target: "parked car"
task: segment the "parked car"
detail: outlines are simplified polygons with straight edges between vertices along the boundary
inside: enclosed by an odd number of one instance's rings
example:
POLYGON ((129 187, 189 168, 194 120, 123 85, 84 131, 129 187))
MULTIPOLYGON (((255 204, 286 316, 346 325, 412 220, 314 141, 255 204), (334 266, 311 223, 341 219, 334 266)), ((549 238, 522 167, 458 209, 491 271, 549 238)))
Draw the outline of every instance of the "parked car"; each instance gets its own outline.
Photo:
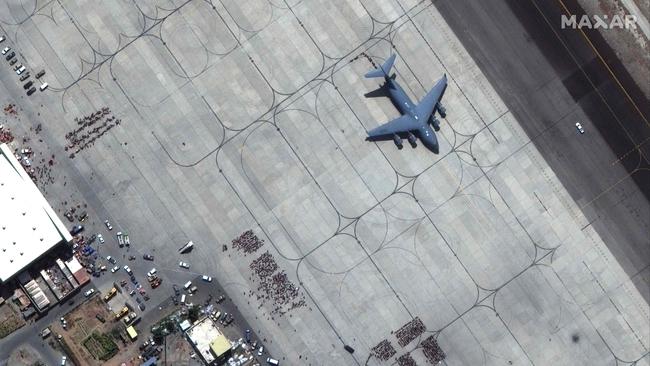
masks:
POLYGON ((156 268, 152 268, 147 274, 148 277, 154 277, 154 276, 157 272, 156 268))
POLYGON ((73 236, 75 236, 82 232, 84 230, 84 226, 82 225, 76 225, 70 230, 70 234, 73 236))
MULTIPOLYGON (((25 83, 23 87, 24 87, 25 91, 26 90, 32 87, 34 82, 30 81, 26 83, 25 83)), ((66 219, 67 217, 71 223, 72 221, 73 223, 74 219, 71 213, 70 214, 68 218, 68 213, 67 211, 66 213, 66 219)))
POLYGON ((84 293, 84 296, 87 297, 91 296, 95 291, 96 290, 92 288, 90 289, 84 293))
POLYGON ((182 268, 189 269, 190 267, 188 263, 181 261, 180 260, 179 265, 182 268))
POLYGON ((202 278, 203 281, 208 282, 212 282, 212 277, 205 275, 203 275, 202 278))
POLYGON ((36 90, 36 88, 35 87, 31 87, 27 92, 26 94, 29 96, 33 94, 36 90))
MULTIPOLYGON (((112 225, 110 224, 109 220, 105 220, 104 223, 107 228, 109 231, 113 229, 112 225)), ((37 73, 37 78, 39 77, 37 73)))
POLYGON ((132 275, 132 271, 128 265, 124 265, 124 267, 123 267, 126 272, 130 275, 132 275))
POLYGON ((26 71, 26 67, 21 65, 21 67, 16 70, 16 74, 19 75, 20 75, 24 72, 26 71))
POLYGON ((118 271, 119 270, 119 266, 115 265, 117 266, 114 266, 111 270, 112 273, 114 273, 118 271))
POLYGON ((6 37, 3 35, 4 36, 0 36, 0 43, 5 41, 6 37))
POLYGON ((12 49, 10 47, 6 47, 2 50, 2 54, 5 55, 12 49))
POLYGON ((35 76, 35 78, 40 78, 45 75, 45 70, 42 70, 38 72, 35 76))
POLYGON ((143 257, 143 259, 147 260, 152 261, 154 260, 154 256, 149 254, 144 254, 143 257))
POLYGON ((30 77, 30 73, 28 72, 24 73, 20 78, 20 81, 24 81, 28 79, 30 77))
POLYGON ((15 56, 15 52, 11 51, 13 52, 10 52, 10 53, 6 55, 6 60, 8 61, 10 60, 15 56))
POLYGON ((264 350, 264 346, 260 346, 258 351, 257 354, 258 356, 262 356, 264 350))
POLYGON ((576 122, 576 125, 575 123, 576 128, 579 132, 580 134, 584 134, 585 132, 585 131, 582 125, 580 124, 582 123, 576 122))
POLYGON ((144 311, 146 307, 143 303, 140 303, 138 306, 138 308, 142 311, 144 311))
POLYGON ((105 242, 105 241, 101 233, 98 233, 97 236, 97 238, 100 244, 104 244, 105 242))
POLYGON ((16 64, 17 60, 18 59, 14 58, 10 60, 9 65, 12 66, 15 64, 16 64))
POLYGON ((107 255, 106 260, 113 264, 116 264, 116 262, 115 258, 111 257, 112 256, 108 256, 107 255))

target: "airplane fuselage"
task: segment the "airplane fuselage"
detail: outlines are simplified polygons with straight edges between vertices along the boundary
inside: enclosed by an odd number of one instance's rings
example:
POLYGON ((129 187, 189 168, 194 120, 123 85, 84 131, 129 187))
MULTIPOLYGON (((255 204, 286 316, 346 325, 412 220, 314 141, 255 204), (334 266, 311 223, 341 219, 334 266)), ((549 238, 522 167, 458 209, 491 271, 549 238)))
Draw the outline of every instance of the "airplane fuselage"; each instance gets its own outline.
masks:
POLYGON ((386 82, 388 87, 389 98, 401 114, 405 115, 409 115, 420 122, 420 126, 417 131, 418 133, 418 138, 422 141, 423 145, 436 154, 439 152, 439 144, 435 133, 429 124, 427 119, 419 121, 416 111, 416 106, 399 84, 392 78, 386 78, 386 82))

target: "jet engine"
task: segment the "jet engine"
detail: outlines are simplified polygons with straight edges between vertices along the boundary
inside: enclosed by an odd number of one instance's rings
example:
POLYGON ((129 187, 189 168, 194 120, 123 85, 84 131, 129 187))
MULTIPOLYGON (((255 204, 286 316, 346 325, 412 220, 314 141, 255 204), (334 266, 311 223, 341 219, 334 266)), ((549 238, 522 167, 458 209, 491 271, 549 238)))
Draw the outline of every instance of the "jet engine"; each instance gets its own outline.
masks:
POLYGON ((398 149, 402 149, 403 147, 402 138, 396 134, 393 135, 393 140, 395 144, 398 148, 398 149))
POLYGON ((416 141, 417 141, 416 137, 413 133, 409 132, 408 135, 408 141, 413 148, 415 148, 417 145, 416 141))
POLYGON ((446 108, 440 103, 438 103, 437 109, 439 114, 442 118, 446 118, 446 108))
POLYGON ((440 127, 440 121, 432 114, 429 120, 429 122, 433 127, 435 131, 439 131, 440 127))

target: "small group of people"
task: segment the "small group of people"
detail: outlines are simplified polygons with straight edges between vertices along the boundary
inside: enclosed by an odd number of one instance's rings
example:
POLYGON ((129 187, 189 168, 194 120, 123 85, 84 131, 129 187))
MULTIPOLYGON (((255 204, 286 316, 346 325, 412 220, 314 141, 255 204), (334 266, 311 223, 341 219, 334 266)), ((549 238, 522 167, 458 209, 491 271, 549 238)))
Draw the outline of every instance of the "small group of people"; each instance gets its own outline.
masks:
POLYGON ((383 340, 374 347, 373 347, 371 351, 373 356, 382 361, 386 361, 395 355, 396 351, 390 341, 386 340, 383 340))
POLYGON ((0 126, 0 143, 9 143, 13 141, 14 137, 10 129, 1 125, 0 126))
POLYGON ((395 333, 399 345, 403 347, 405 346, 418 337, 423 334, 426 328, 421 320, 417 317, 411 321, 407 323, 398 330, 395 333))

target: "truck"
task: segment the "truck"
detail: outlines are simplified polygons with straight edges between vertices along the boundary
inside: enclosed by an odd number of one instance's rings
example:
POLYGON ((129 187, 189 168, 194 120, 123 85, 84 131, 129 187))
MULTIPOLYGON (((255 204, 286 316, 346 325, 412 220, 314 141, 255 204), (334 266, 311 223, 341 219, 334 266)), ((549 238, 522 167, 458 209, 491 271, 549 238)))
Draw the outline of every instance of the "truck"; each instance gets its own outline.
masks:
POLYGON ((118 320, 128 313, 129 310, 128 307, 124 306, 120 311, 114 314, 115 315, 115 319, 118 320))
POLYGON ((114 286, 104 297, 104 301, 107 302, 113 297, 116 295, 117 291, 117 290, 114 286))

